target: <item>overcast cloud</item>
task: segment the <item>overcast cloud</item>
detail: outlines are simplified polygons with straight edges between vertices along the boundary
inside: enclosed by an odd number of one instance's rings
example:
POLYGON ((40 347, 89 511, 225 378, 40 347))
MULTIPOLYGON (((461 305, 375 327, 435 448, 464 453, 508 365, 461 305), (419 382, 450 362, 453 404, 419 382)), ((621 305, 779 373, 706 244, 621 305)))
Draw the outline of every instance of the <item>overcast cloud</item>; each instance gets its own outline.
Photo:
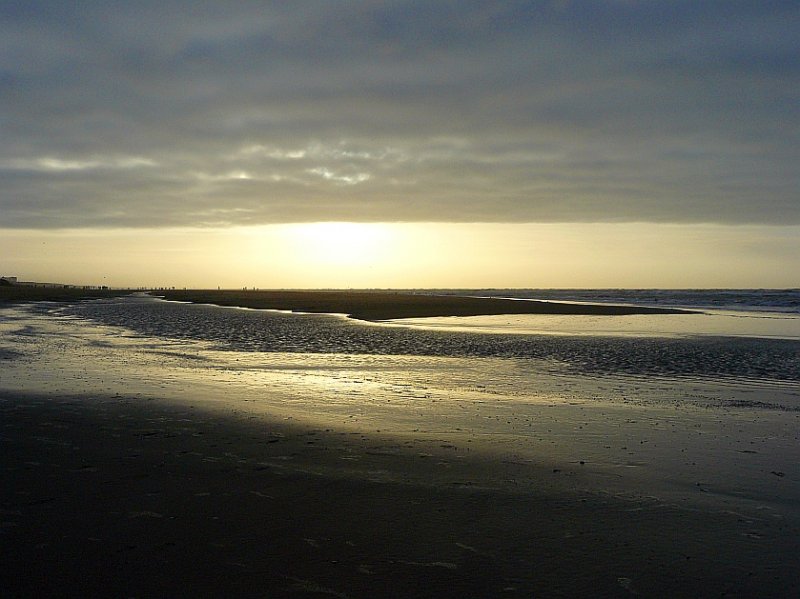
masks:
POLYGON ((517 1, 293 2, 39 2, 0 2, 0 227, 218 226, 316 220, 499 222, 607 222, 620 221, 800 224, 800 2, 677 1, 525 2, 517 1))

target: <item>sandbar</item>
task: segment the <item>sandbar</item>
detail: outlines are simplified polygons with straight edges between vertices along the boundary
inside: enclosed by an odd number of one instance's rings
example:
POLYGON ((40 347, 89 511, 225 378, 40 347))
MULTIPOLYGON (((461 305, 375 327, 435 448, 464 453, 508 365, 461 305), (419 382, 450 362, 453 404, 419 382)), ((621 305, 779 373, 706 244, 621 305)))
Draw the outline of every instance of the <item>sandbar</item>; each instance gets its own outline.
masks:
POLYGON ((78 287, 52 286, 12 285, 1 285, 0 290, 0 306, 20 303, 41 301, 64 302, 78 301, 84 299, 96 299, 116 297, 133 293, 129 290, 88 288, 78 287))
POLYGON ((691 312, 679 309, 601 304, 586 304, 474 297, 391 291, 322 291, 272 290, 166 290, 153 293, 169 300, 263 309, 273 309, 312 313, 335 313, 346 314, 352 318, 371 321, 442 316, 469 316, 511 314, 611 315, 654 314, 686 314, 691 312))

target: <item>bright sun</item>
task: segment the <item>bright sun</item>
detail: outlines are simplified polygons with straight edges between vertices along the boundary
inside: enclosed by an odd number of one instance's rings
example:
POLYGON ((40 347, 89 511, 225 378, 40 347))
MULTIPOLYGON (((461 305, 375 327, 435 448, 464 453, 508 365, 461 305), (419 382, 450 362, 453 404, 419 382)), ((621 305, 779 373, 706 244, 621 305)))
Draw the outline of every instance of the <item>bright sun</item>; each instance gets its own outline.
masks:
POLYGON ((293 247, 297 257, 319 264, 341 267, 360 267, 379 262, 392 254, 393 234, 390 227, 378 223, 320 222, 291 225, 286 226, 287 240, 293 247))

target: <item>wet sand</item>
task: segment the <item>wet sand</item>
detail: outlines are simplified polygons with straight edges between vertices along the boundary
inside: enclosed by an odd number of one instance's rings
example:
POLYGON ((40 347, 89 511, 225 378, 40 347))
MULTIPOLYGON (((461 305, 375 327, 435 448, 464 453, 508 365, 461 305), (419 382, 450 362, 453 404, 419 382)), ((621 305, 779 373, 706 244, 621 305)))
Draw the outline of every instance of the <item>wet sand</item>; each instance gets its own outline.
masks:
POLYGON ((169 300, 251 308, 287 310, 295 312, 344 314, 360 320, 380 320, 442 316, 465 316, 511 314, 553 314, 620 315, 643 314, 686 314, 692 312, 675 309, 622 306, 603 304, 577 304, 553 302, 521 301, 497 298, 483 298, 376 291, 372 292, 350 291, 287 291, 172 290, 152 292, 169 300))
POLYGON ((13 308, 4 311, 0 327, 0 562, 4 592, 10 596, 501 597, 797 596, 800 591, 800 520, 797 509, 798 479, 796 388, 786 389, 785 410, 761 405, 777 392, 766 388, 723 390, 694 383, 582 379, 543 374, 537 388, 525 396, 503 386, 519 365, 515 361, 407 356, 268 354, 220 351, 199 342, 156 339, 114 328, 13 308), (480 378, 487 369, 495 374, 496 386, 480 378), (470 383, 470 366, 480 376, 470 383))
POLYGON ((2 393, 2 567, 7 596, 137 596, 401 597, 660 596, 797 596, 800 580, 798 531, 783 520, 689 507, 570 490, 560 483, 566 473, 479 457, 453 461, 453 448, 433 445, 408 451, 390 449, 380 437, 282 424, 260 418, 116 396, 98 397, 38 396, 2 393), (486 482, 523 477, 529 480, 522 490, 486 482))
POLYGON ((22 285, 11 285, 7 286, 0 286, 0 306, 25 302, 42 301, 66 302, 84 299, 108 298, 131 294, 130 290, 91 289, 56 287, 38 287, 22 285))

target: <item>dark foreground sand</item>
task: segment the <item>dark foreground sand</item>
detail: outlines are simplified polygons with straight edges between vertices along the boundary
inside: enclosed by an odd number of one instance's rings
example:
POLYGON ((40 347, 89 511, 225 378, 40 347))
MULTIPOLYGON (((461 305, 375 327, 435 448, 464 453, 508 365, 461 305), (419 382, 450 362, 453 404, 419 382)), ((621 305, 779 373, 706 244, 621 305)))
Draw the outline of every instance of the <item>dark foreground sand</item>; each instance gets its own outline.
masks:
POLYGON ((376 291, 372 292, 354 291, 288 291, 171 290, 153 292, 170 300, 264 309, 276 309, 315 313, 339 313, 363 320, 378 320, 440 316, 467 316, 509 314, 571 314, 602 315, 667 314, 690 313, 685 310, 593 304, 578 304, 532 301, 520 301, 497 298, 479 298, 376 291))
POLYGON ((5 597, 75 596, 163 597, 178 596, 330 597, 631 597, 791 597, 800 593, 800 540, 796 527, 782 520, 756 522, 744 515, 570 491, 557 483, 561 473, 529 468, 524 492, 484 482, 521 476, 517 466, 477 457, 452 463, 446 479, 437 474, 448 448, 433 446, 424 451, 384 451, 379 438, 348 432, 294 428, 250 414, 223 414, 192 406, 114 396, 72 397, 0 392, 2 493, 0 540, 0 577, 5 597))

